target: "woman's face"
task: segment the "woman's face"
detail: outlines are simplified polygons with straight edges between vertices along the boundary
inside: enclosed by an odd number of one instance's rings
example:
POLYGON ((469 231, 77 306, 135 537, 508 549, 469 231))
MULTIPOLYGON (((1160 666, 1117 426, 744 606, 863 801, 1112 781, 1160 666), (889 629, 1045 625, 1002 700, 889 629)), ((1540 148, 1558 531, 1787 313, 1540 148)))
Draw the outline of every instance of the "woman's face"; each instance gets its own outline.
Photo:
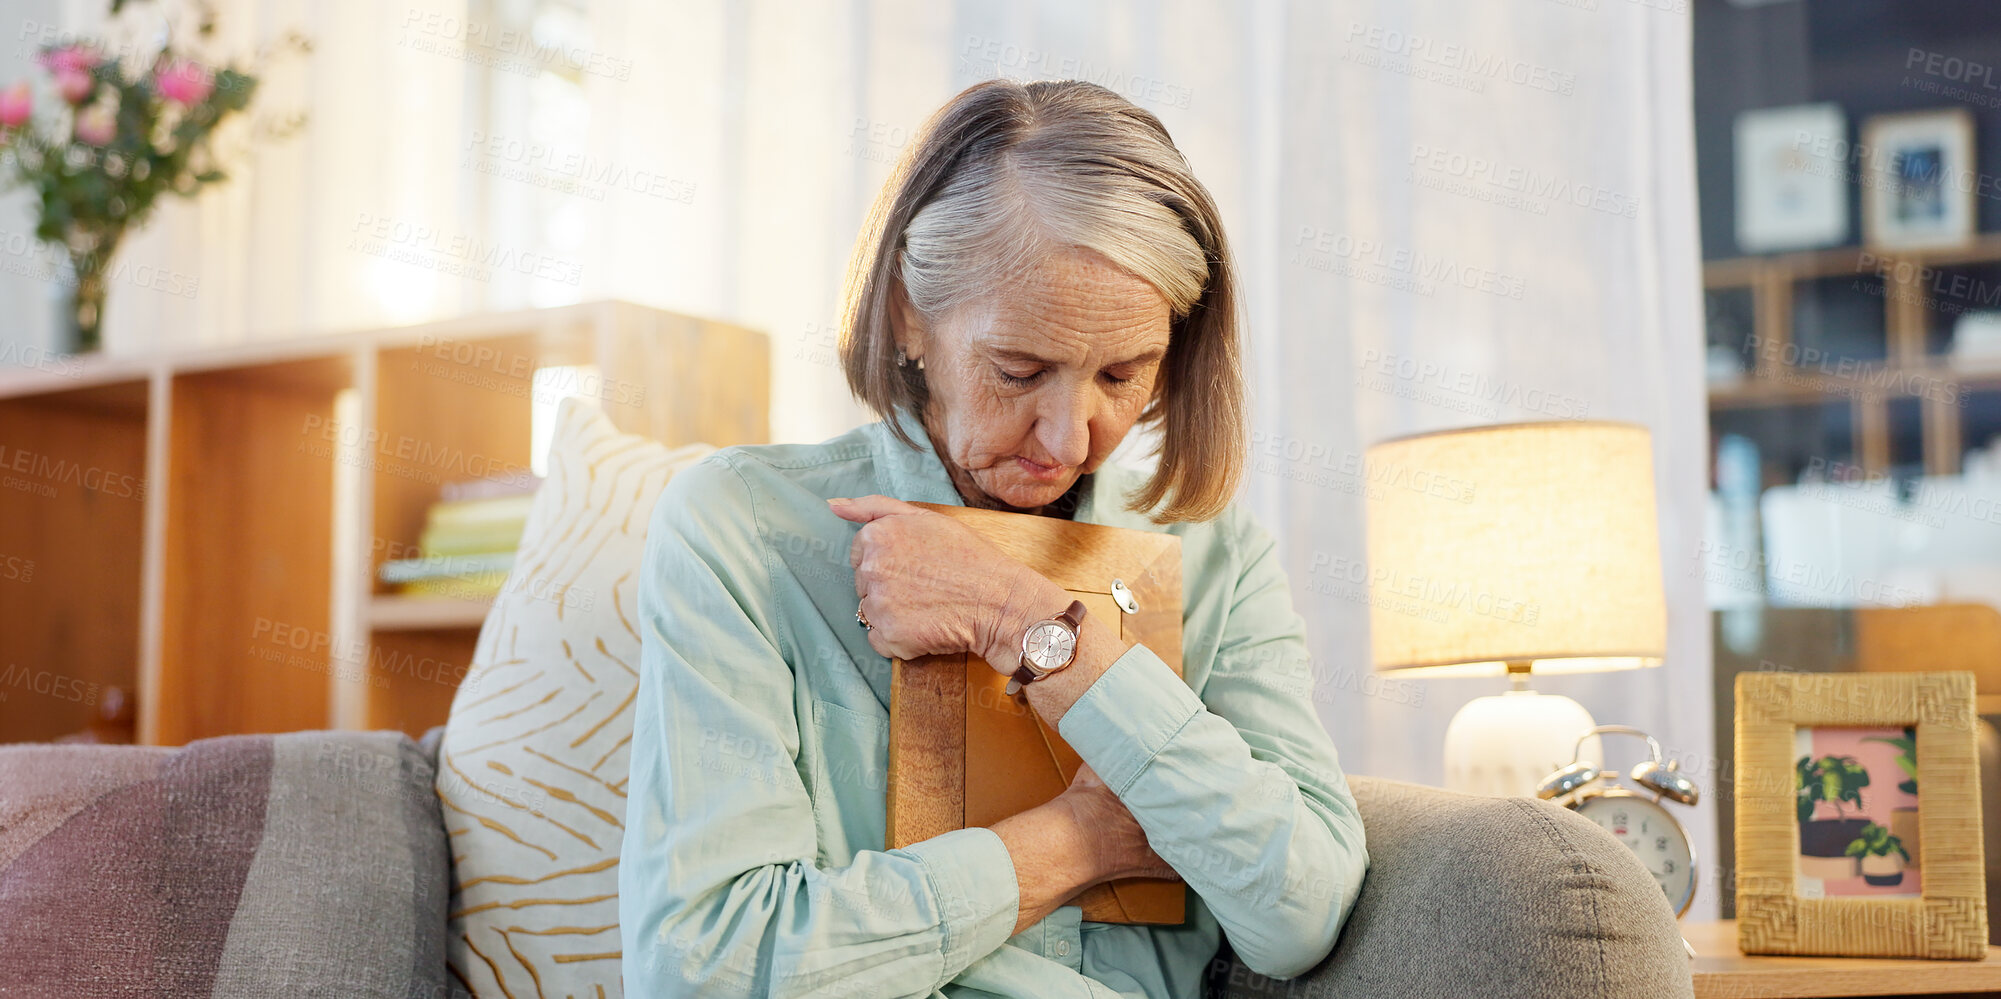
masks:
POLYGON ((998 295, 964 305, 929 330, 906 308, 899 340, 913 361, 922 356, 931 399, 926 422, 935 444, 976 488, 1005 506, 1031 511, 1061 497, 1081 474, 1094 471, 1121 442, 1148 403, 1169 342, 1171 311, 1165 299, 1148 283, 1116 267, 1093 251, 1070 249, 1049 256, 998 295))

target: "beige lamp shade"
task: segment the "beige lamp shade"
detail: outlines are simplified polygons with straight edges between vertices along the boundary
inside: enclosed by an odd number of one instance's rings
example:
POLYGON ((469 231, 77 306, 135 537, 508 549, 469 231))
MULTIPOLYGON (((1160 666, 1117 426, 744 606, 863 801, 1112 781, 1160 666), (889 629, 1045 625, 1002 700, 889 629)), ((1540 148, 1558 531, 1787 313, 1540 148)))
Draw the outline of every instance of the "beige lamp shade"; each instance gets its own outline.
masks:
POLYGON ((1596 671, 1658 665, 1666 652, 1666 620, 1649 431, 1641 425, 1598 421, 1562 421, 1491 426, 1403 437, 1368 449, 1367 539, 1374 668, 1426 675, 1491 675, 1505 672, 1508 662, 1533 662, 1536 673, 1596 671))

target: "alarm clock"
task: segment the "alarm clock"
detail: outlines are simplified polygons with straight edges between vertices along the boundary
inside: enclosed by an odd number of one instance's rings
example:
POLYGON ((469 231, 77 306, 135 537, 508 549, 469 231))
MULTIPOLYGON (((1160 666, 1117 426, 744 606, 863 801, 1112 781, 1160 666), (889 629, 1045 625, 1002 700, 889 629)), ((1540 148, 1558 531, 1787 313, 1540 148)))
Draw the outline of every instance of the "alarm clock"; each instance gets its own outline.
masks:
POLYGON ((1662 888, 1678 919, 1689 910, 1694 897, 1697 878, 1694 848, 1685 830, 1663 805, 1663 800, 1693 806, 1700 796, 1696 785, 1679 769, 1677 760, 1663 763, 1659 743, 1647 733, 1629 726, 1609 725, 1592 728, 1579 737, 1572 763, 1551 774, 1538 786, 1537 797, 1557 801, 1594 822, 1635 853, 1662 888), (1604 771, 1595 765, 1577 760, 1585 740, 1600 734, 1627 734, 1646 739, 1651 759, 1634 766, 1627 776, 1639 790, 1617 785, 1618 771, 1604 771))

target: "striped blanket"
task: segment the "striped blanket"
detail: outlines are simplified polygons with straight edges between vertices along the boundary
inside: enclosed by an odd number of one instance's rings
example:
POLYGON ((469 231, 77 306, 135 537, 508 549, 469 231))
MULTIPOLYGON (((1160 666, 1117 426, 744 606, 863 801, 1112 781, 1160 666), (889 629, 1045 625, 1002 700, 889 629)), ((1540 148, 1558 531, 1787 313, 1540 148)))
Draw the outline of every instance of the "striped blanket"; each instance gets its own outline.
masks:
POLYGON ((208 739, 179 748, 77 745, 0 745, 0 996, 127 997, 293 996, 444 997, 455 993, 445 974, 444 945, 449 878, 448 849, 433 785, 438 729, 421 746, 396 732, 310 732, 208 739))

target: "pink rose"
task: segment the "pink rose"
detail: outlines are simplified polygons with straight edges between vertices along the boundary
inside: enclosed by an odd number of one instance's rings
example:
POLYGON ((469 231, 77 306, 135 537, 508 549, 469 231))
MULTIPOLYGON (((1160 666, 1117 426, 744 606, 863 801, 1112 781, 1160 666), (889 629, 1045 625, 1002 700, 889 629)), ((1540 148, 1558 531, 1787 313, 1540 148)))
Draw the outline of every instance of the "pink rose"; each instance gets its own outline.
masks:
POLYGON ((66 68, 55 71, 55 78, 58 91, 66 102, 74 105, 84 102, 95 90, 95 81, 87 71, 66 68))
POLYGON ((79 112, 74 123, 74 134, 77 140, 93 145, 102 146, 112 141, 116 134, 116 122, 114 112, 100 104, 79 112))
POLYGON ((28 82, 24 80, 16 83, 4 91, 0 91, 0 127, 12 128, 21 126, 30 118, 32 111, 32 94, 28 82))
POLYGON ((185 106, 190 106, 201 103, 212 93, 214 86, 213 79, 206 69, 198 64, 187 61, 181 61, 156 76, 155 84, 160 94, 167 99, 185 106))
POLYGON ((81 45, 73 45, 64 48, 43 52, 38 57, 38 62, 53 73, 59 73, 64 71, 87 72, 96 67, 101 61, 99 55, 91 48, 81 45))

